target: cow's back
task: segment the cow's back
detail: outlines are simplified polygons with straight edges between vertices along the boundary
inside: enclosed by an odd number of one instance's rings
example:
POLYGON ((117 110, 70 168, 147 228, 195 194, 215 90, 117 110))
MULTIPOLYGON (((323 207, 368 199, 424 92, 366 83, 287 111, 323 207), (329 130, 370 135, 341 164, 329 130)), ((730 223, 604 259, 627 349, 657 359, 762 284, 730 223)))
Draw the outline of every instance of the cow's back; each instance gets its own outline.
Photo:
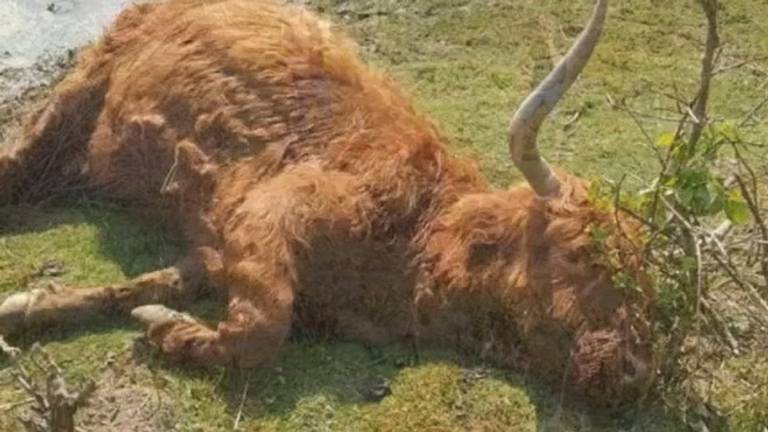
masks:
POLYGON ((268 1, 226 0, 220 2, 177 0, 166 3, 136 6, 124 12, 103 40, 86 53, 83 63, 96 62, 109 73, 104 103, 89 145, 89 173, 96 185, 114 196, 153 203, 172 175, 178 145, 182 142, 192 143, 225 172, 252 177, 252 182, 278 172, 286 166, 312 159, 331 169, 354 171, 362 175, 378 170, 382 161, 395 159, 413 165, 414 171, 433 171, 442 148, 430 122, 417 114, 388 78, 370 72, 359 60, 353 43, 331 31, 329 24, 300 8, 275 5, 268 1))

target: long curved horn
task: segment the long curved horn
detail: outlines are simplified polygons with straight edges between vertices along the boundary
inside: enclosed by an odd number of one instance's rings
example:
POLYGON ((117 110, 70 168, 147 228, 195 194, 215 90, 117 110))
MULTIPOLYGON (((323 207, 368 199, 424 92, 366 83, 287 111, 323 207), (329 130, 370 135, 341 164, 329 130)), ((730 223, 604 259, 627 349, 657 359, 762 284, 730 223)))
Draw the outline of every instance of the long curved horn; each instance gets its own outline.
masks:
POLYGON ((607 10, 607 0, 598 0, 591 19, 568 52, 553 70, 524 101, 512 118, 508 132, 509 148, 512 160, 538 195, 542 197, 553 197, 559 195, 560 183, 545 160, 540 156, 537 146, 537 136, 540 125, 580 74, 587 63, 597 43, 603 27, 607 10))

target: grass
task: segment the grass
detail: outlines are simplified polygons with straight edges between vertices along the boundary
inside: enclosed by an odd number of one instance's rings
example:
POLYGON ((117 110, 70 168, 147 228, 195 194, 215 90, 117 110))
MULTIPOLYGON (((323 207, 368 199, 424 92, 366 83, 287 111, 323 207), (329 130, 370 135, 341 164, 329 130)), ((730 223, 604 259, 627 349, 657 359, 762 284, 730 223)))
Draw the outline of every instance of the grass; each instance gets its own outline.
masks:
MULTIPOLYGON (((449 352, 427 351, 416 364, 407 350, 395 347, 374 353, 360 346, 296 337, 288 344, 275 368, 246 373, 219 369, 203 371, 169 365, 150 352, 139 365, 128 361, 140 328, 123 318, 108 318, 94 325, 30 336, 20 344, 39 338, 73 379, 98 376, 106 369, 107 359, 115 357, 135 384, 168 395, 172 428, 182 431, 230 431, 238 418, 241 430, 288 431, 457 431, 461 430, 516 431, 685 431, 693 420, 683 418, 673 405, 651 404, 638 412, 603 413, 572 406, 560 407, 559 396, 523 376, 493 368, 449 352), (377 403, 366 400, 372 381, 389 380, 392 394, 377 403)), ((501 187, 517 179, 507 159, 504 133, 508 115, 521 98, 550 68, 554 57, 563 52, 584 21, 590 2, 481 0, 361 1, 313 0, 311 6, 333 16, 361 43, 365 57, 377 68, 388 71, 413 92, 417 105, 435 117, 449 139, 452 152, 476 158, 487 175, 501 187)), ((634 0, 613 4, 606 34, 593 62, 545 127, 541 139, 542 151, 551 161, 583 176, 629 177, 628 182, 638 188, 654 171, 653 153, 631 118, 608 105, 607 96, 647 113, 675 107, 659 93, 677 88, 682 96, 693 93, 702 38, 702 19, 693 1, 634 0)), ((3 209, 0 213, 0 294, 48 283, 44 270, 52 266, 66 271, 55 278, 62 283, 81 286, 119 281, 174 262, 183 246, 161 227, 108 205, 82 202, 64 207, 3 209)), ((722 430, 749 431, 768 426, 768 362, 764 355, 731 359, 718 367, 719 380, 704 392, 724 419, 722 430)), ((726 55, 748 59, 768 53, 768 8, 751 0, 727 1, 723 24, 726 55)), ((764 95, 768 60, 762 58, 753 69, 741 67, 719 77, 713 90, 712 111, 725 118, 742 119, 764 95)), ((21 396, 8 384, 8 369, 0 369, 0 408, 21 396)), ((663 119, 644 119, 651 138, 675 126, 663 119)), ((765 141, 768 129, 759 125, 746 131, 749 140, 765 141)), ((0 430, 13 430, 17 426, 6 415, 0 416, 0 430)), ((200 309, 215 309, 223 306, 205 303, 200 309)))

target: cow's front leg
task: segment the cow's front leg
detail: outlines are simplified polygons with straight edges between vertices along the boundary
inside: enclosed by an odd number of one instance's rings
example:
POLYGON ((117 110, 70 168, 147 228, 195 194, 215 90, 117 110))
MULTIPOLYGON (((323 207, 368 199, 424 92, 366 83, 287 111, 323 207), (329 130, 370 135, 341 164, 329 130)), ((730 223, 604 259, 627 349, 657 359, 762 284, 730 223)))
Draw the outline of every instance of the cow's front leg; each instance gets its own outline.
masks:
POLYGON ((227 319, 213 328, 192 317, 158 305, 142 306, 133 311, 133 316, 148 325, 147 336, 152 343, 173 359, 203 365, 220 365, 238 367, 254 367, 271 362, 290 329, 293 300, 292 289, 287 286, 277 287, 273 285, 269 291, 256 289, 260 278, 266 275, 267 271, 261 271, 256 263, 242 262, 228 271, 231 285, 227 319))
POLYGON ((261 184, 246 195, 236 211, 231 213, 223 228, 223 270, 219 284, 229 292, 228 318, 214 327, 161 308, 141 308, 133 314, 148 325, 148 335, 153 344, 171 357, 205 365, 217 364, 250 367, 266 363, 274 358, 290 329, 297 286, 297 255, 301 249, 310 248, 314 236, 362 235, 371 224, 370 203, 354 177, 343 173, 321 171, 318 167, 306 166, 294 168, 261 184))
POLYGON ((82 288, 61 287, 53 286, 47 289, 37 289, 13 294, 0 304, 0 334, 9 335, 33 328, 59 327, 86 322, 90 319, 118 314, 127 316, 128 312, 140 305, 158 303, 178 305, 190 300, 198 295, 204 278, 204 270, 196 259, 185 259, 175 266, 143 274, 127 282, 94 287, 82 288))

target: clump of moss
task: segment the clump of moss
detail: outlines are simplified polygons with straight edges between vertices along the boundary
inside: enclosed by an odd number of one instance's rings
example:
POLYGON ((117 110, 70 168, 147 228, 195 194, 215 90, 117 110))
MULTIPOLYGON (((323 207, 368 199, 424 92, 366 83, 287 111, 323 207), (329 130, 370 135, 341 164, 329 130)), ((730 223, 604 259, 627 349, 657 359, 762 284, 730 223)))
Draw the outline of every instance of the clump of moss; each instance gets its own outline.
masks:
POLYGON ((768 427, 768 360, 765 356, 751 355, 746 357, 729 359, 719 368, 715 370, 713 379, 707 393, 712 402, 726 419, 732 431, 760 431, 768 427))

